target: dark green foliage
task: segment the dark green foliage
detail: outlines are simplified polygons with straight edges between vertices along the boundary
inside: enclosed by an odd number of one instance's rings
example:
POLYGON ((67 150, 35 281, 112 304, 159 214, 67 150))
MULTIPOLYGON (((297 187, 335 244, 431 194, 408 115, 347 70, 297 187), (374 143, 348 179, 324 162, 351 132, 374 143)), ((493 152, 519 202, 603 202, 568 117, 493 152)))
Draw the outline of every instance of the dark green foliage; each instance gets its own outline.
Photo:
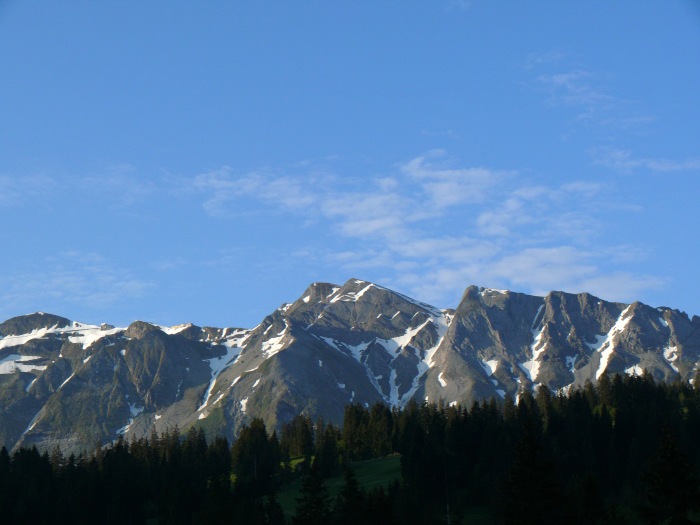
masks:
POLYGON ((693 469, 689 466, 688 457, 679 449, 676 439, 670 429, 666 427, 657 450, 642 477, 644 497, 639 507, 640 513, 646 523, 652 524, 668 522, 673 524, 680 523, 685 523, 693 511, 700 510, 700 502, 697 481, 694 477, 693 469))
POLYGON ((339 442, 341 437, 339 429, 330 424, 326 426, 320 417, 316 426, 316 453, 314 459, 314 465, 316 465, 322 478, 327 478, 338 470, 339 464, 339 442))
POLYGON ((526 421, 518 447, 515 460, 508 472, 503 487, 503 522, 507 525, 555 525, 568 522, 567 515, 567 503, 564 498, 564 493, 556 476, 553 462, 540 443, 541 438, 530 423, 526 421))
POLYGON ((368 509, 367 504, 367 496, 360 486, 352 469, 346 468, 344 472, 344 483, 336 498, 333 510, 334 521, 339 525, 358 525, 366 522, 368 509))
POLYGON ((233 472, 236 477, 236 489, 248 497, 254 498, 270 493, 274 487, 276 475, 280 467, 280 453, 276 435, 269 437, 262 419, 256 418, 248 426, 243 428, 231 451, 233 472))
MULTIPOLYGON (((231 523, 271 525, 286 524, 276 495, 289 480, 304 479, 296 512, 287 511, 286 521, 332 524, 535 523, 591 524, 700 523, 698 466, 700 462, 700 391, 680 382, 656 384, 649 375, 641 377, 602 376, 598 384, 589 383, 564 395, 540 387, 534 395, 523 391, 516 405, 513 399, 475 403, 469 408, 410 403, 402 410, 354 405, 346 406, 343 430, 319 420, 314 427, 307 416, 299 416, 281 429, 281 441, 257 419, 244 428, 232 448, 222 437, 208 440, 202 429, 190 429, 184 436, 176 429, 129 442, 122 439, 87 456, 65 456, 59 449, 41 455, 36 449, 0 450, 0 505, 4 522, 23 524, 208 524, 231 523), (351 469, 353 462, 392 453, 400 454, 401 480, 358 483, 351 469), (306 458, 300 471, 289 470, 289 455, 306 458), (329 498, 325 482, 338 497, 329 498)), ((398 456, 375 461, 396 463, 398 456)))
POLYGON ((301 495, 297 502, 297 507, 294 519, 294 525, 325 525, 330 521, 331 515, 330 500, 327 489, 324 484, 323 480, 317 467, 313 466, 304 478, 302 485, 301 495))
POLYGON ((286 521, 282 508, 276 498, 276 494, 274 492, 267 497, 264 506, 265 520, 267 525, 285 525, 286 521))
POLYGON ((314 434, 312 420, 307 416, 302 414, 294 417, 291 422, 287 423, 282 426, 280 444, 283 457, 295 457, 302 456, 309 459, 313 453, 314 447, 314 434))
POLYGON ((361 404, 350 404, 345 407, 342 437, 345 451, 348 459, 353 461, 371 458, 371 445, 368 433, 369 417, 368 411, 361 404))

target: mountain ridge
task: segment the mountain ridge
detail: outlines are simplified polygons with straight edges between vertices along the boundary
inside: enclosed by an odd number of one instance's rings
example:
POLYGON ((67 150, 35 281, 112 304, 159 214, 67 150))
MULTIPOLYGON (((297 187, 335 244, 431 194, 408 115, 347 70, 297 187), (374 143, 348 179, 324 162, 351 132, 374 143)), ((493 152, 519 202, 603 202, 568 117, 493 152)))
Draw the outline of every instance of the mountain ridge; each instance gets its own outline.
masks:
POLYGON ((210 433, 232 438, 252 417, 261 417, 269 428, 276 428, 300 413, 340 423, 347 403, 405 405, 410 400, 466 404, 486 398, 518 397, 518 392, 545 384, 552 390, 576 388, 607 373, 650 374, 658 381, 694 381, 700 362, 700 318, 668 308, 605 301, 586 293, 551 292, 543 297, 469 285, 456 309, 441 309, 367 281, 352 278, 342 285, 314 282, 295 301, 281 305, 253 328, 214 328, 185 324, 167 327, 137 320, 126 327, 88 325, 50 314, 39 313, 11 318, 0 325, 0 442, 9 448, 34 445, 45 450, 57 447, 78 452, 121 436, 139 437, 171 427, 201 426, 210 433))

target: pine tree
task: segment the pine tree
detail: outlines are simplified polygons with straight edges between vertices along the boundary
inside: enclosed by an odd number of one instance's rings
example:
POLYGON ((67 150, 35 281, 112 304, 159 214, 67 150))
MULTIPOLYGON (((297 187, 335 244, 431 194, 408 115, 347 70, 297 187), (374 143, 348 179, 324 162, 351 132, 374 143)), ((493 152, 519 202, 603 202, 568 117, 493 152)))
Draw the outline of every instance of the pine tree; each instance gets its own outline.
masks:
POLYGON ((686 456, 679 448, 675 437, 669 426, 665 426, 658 450, 642 478, 644 486, 644 499, 639 507, 640 514, 648 524, 666 523, 675 524, 689 523, 688 516, 691 511, 698 510, 700 502, 698 498, 696 481, 694 473, 686 456))
POLYGON ((276 439, 271 443, 268 437, 264 423, 261 419, 255 418, 251 422, 250 426, 244 427, 241 432, 231 451, 233 471, 236 475, 236 484, 237 490, 247 492, 250 496, 255 497, 269 493, 273 486, 275 474, 279 468, 279 447, 276 439))
POLYGON ((521 440, 518 446, 515 463, 511 469, 502 488, 503 496, 503 516, 505 525, 557 525, 568 522, 565 515, 563 491, 556 477, 553 462, 547 457, 533 426, 526 422, 521 440))
POLYGON ((332 475, 336 470, 338 466, 338 447, 337 443, 338 439, 339 431, 329 424, 323 428, 317 425, 316 433, 317 437, 316 442, 316 453, 314 463, 317 464, 321 477, 326 478, 332 475))
POLYGON ((301 496, 297 500, 296 514, 293 521, 294 525, 327 525, 331 518, 330 505, 330 499, 325 485, 316 466, 312 466, 307 475, 304 477, 301 490, 301 496))
POLYGON ((333 511, 334 517, 334 522, 340 525, 358 525, 366 522, 367 499, 366 495, 359 485, 355 476, 354 471, 350 468, 346 468, 344 472, 344 483, 339 492, 336 498, 333 511))
POLYGON ((277 499, 275 492, 272 492, 267 498, 264 505, 265 519, 266 525, 285 525, 286 522, 283 510, 277 499))

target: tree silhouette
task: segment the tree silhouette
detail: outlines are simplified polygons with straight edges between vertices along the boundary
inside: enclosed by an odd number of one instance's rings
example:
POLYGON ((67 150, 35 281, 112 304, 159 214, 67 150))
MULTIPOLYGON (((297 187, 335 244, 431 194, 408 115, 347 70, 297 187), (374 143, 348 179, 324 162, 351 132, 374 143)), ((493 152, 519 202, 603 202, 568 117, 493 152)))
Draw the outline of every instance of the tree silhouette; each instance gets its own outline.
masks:
POLYGON ((294 520, 294 525, 327 525, 331 518, 330 503, 330 499, 325 485, 316 466, 312 466, 307 474, 303 479, 300 498, 297 499, 297 504, 296 513, 294 520))
POLYGON ((649 465, 642 477, 644 492, 644 499, 639 507, 640 513, 647 523, 652 524, 664 523, 675 524, 691 523, 689 519, 689 513, 700 508, 700 501, 698 497, 696 477, 688 459, 678 446, 676 438, 670 427, 666 424, 655 456, 650 460, 649 465))

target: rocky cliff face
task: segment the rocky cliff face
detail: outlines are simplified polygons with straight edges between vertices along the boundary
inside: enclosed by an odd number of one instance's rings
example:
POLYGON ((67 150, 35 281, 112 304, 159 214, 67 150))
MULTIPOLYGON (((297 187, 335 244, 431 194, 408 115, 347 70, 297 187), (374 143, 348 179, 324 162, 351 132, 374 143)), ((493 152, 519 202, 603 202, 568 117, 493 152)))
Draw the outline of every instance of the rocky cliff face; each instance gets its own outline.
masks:
POLYGON ((468 404, 480 398, 513 396, 544 383, 553 390, 573 388, 608 373, 642 374, 645 369, 658 380, 694 381, 700 359, 700 319, 671 309, 606 302, 587 294, 550 293, 546 298, 469 286, 456 310, 442 310, 365 281, 353 279, 341 286, 315 282, 295 302, 283 305, 252 329, 215 328, 186 325, 166 328, 138 321, 125 328, 86 325, 53 315, 37 313, 8 320, 0 325, 0 440, 6 447, 32 446, 80 451, 122 436, 142 436, 176 426, 183 430, 197 424, 211 433, 234 437, 238 429, 253 417, 262 417, 271 428, 302 412, 340 423, 345 404, 383 402, 400 407, 412 399, 468 404))

